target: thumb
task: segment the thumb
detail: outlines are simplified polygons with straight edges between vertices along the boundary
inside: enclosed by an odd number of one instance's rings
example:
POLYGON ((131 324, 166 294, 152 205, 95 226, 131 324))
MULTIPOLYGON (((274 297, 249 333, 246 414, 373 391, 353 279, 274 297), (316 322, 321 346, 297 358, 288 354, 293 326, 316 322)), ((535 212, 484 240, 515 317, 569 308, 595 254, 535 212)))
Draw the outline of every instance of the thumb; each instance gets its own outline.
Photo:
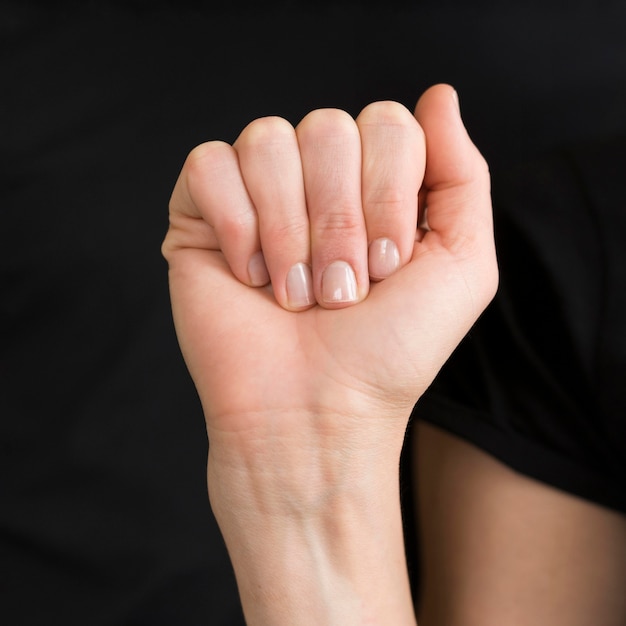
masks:
POLYGON ((426 145, 426 167, 424 181, 426 192, 427 219, 429 229, 438 235, 441 243, 447 248, 463 257, 476 251, 476 246, 485 254, 491 252, 493 247, 493 230, 489 170, 486 162, 468 135, 461 118, 456 91, 450 85, 440 84, 429 88, 420 98, 415 109, 415 116, 424 130, 426 145))

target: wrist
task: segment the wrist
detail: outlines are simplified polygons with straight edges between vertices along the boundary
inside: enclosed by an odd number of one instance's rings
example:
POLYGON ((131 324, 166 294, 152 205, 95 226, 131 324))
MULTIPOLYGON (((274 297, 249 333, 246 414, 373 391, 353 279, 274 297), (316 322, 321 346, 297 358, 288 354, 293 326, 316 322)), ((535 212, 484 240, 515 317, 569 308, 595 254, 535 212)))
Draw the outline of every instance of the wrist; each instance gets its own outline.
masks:
POLYGON ((211 443, 209 458, 209 490, 213 509, 222 530, 235 571, 247 621, 250 625, 311 624, 413 624, 414 620, 405 561, 399 493, 398 467, 401 442, 381 444, 379 436, 377 447, 343 447, 341 451, 320 444, 320 438, 312 435, 307 448, 290 438, 271 438, 247 437, 244 448, 227 444, 220 438, 211 443))
POLYGON ((308 511, 295 506, 289 515, 272 515, 262 506, 247 506, 243 515, 214 503, 214 509, 225 539, 235 572, 246 619, 250 626, 298 624, 302 626, 324 624, 329 626, 415 624, 406 567, 397 479, 384 486, 386 494, 355 491, 329 494, 325 502, 318 502, 308 511))

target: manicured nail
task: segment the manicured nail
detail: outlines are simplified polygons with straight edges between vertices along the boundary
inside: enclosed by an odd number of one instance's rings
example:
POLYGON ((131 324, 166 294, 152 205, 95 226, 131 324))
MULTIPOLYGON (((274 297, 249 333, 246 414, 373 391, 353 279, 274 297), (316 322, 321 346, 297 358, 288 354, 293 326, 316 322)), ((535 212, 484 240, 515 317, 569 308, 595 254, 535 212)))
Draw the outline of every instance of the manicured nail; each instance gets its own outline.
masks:
POLYGON ((375 280, 381 280, 388 277, 396 271, 400 264, 400 257, 398 249, 395 243, 390 238, 380 238, 373 241, 369 246, 368 259, 370 277, 375 280))
POLYGON ((270 279, 269 275, 262 252, 258 251, 252 255, 248 264, 248 271, 251 285, 257 287, 266 285, 270 279))
POLYGON ((349 264, 343 261, 336 261, 327 266, 322 277, 322 297, 325 303, 342 303, 353 302, 357 300, 357 289, 355 273, 349 264))
POLYGON ((289 270, 286 281, 286 289, 289 306, 295 309, 302 308, 312 305, 315 301, 312 282, 312 276, 310 267, 304 263, 297 263, 289 270))

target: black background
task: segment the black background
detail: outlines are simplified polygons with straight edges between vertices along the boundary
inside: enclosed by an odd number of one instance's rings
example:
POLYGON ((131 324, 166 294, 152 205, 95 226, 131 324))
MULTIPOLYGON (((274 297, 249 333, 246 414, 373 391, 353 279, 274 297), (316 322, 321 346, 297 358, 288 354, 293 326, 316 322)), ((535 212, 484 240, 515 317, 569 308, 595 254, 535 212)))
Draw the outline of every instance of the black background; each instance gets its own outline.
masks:
POLYGON ((395 99, 412 108, 421 92, 434 82, 449 82, 458 89, 466 126, 489 161, 494 178, 517 163, 566 143, 626 132, 626 4, 619 2, 456 2, 374 3, 286 2, 273 5, 145 2, 0 2, 0 622, 7 625, 225 625, 242 623, 232 572, 207 501, 205 478, 207 443, 201 410, 178 350, 170 317, 166 266, 159 249, 167 227, 167 200, 187 152, 209 138, 231 141, 249 120, 267 114, 284 116, 295 124, 313 107, 341 107, 355 115, 372 100, 395 99))

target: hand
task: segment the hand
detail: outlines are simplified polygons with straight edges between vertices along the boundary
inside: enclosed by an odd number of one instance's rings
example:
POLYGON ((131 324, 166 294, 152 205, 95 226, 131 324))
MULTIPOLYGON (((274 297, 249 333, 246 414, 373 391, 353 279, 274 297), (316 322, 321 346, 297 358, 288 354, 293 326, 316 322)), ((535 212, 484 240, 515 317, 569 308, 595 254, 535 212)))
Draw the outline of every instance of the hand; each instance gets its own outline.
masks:
POLYGON ((173 225, 181 227, 170 234, 171 246, 221 250, 233 273, 245 284, 260 286, 271 280, 276 301, 286 309, 301 310, 317 303, 327 308, 340 308, 364 299, 369 291, 369 277, 376 281, 387 277, 411 259, 418 215, 417 198, 424 172, 424 144, 422 130, 411 113, 398 103, 376 103, 365 108, 356 121, 341 110, 312 111, 295 129, 280 117, 256 120, 246 127, 233 146, 215 141, 198 147, 189 158, 173 196, 173 225), (203 218, 203 225, 181 223, 181 217, 203 218))
POLYGON ((209 487, 212 505, 230 551, 248 619, 256 623, 355 623, 355 615, 386 616, 386 623, 405 623, 408 615, 397 481, 400 449, 411 408, 491 298, 497 283, 487 166, 464 130, 453 89, 443 84, 429 89, 418 102, 414 118, 397 103, 370 104, 354 122, 340 111, 314 111, 295 128, 273 117, 249 125, 233 145, 207 143, 191 153, 175 186, 170 205, 170 228, 162 248, 169 263, 173 311, 181 347, 204 407, 209 439, 209 487), (420 186, 429 223, 426 233, 417 229, 420 186), (342 580, 341 602, 331 591, 342 580), (380 567, 388 571, 384 584, 379 578, 380 567))

